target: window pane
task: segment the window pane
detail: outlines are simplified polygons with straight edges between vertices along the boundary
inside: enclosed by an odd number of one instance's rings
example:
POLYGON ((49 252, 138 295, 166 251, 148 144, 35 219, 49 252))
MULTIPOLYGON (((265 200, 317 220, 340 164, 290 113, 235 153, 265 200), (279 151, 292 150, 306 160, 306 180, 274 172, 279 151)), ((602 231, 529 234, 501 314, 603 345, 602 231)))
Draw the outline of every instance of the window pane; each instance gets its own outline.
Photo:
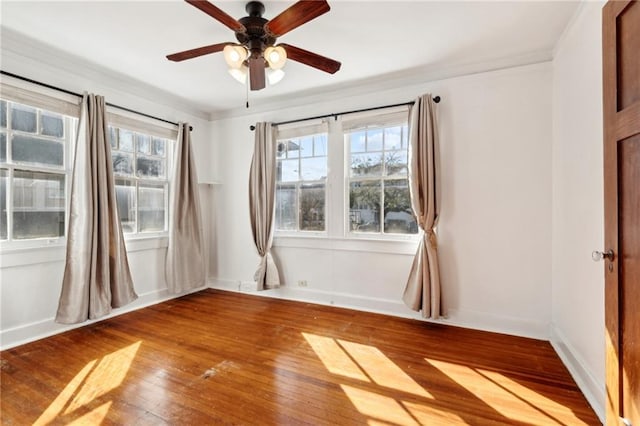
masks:
POLYGON ((139 155, 136 160, 136 172, 137 176, 142 177, 164 177, 165 173, 165 161, 163 160, 139 155))
POLYGON ((325 135, 318 135, 314 137, 314 155, 317 156, 327 156, 327 136, 325 135))
POLYGON ((166 150, 166 141, 163 139, 157 138, 153 138, 152 153, 154 155, 161 156, 165 156, 166 150))
POLYGON ((7 105, 6 101, 0 101, 0 127, 2 128, 6 128, 7 126, 7 105))
POLYGON ((63 236, 65 227, 65 175, 25 171, 15 170, 13 184, 13 239, 52 238, 63 236))
POLYGON ((382 176, 382 153, 374 153, 370 154, 366 153, 367 154, 351 154, 351 176, 382 176))
POLYGON ((166 189, 164 184, 160 184, 140 183, 139 190, 139 214, 140 232, 159 232, 165 230, 165 205, 166 189))
POLYGON ((418 232, 418 228, 417 223, 412 213, 409 193, 408 182, 405 178, 395 180, 384 180, 384 233, 391 233, 414 234, 418 232))
POLYGON ((403 148, 402 142, 402 129, 401 125, 396 127, 392 127, 384 129, 384 146, 385 150, 398 150, 403 148))
POLYGON ((360 181, 360 182, 350 182, 349 204, 350 208, 350 230, 361 232, 380 232, 381 185, 381 181, 360 181))
POLYGON ((108 129, 108 136, 110 144, 113 150, 114 149, 118 149, 117 140, 117 129, 113 127, 109 126, 108 129))
POLYGON ((7 225, 7 202, 6 198, 7 196, 8 174, 7 170, 0 170, 0 239, 4 240, 8 238, 7 225))
POLYGON ((126 130, 118 129, 119 132, 118 137, 119 146, 119 150, 132 152, 134 149, 134 145, 133 132, 126 130))
POLYGON ((151 152, 151 137, 147 135, 137 134, 136 133, 137 139, 137 143, 138 141, 137 148, 138 152, 148 154, 151 152))
POLYGON ((352 132, 349 136, 350 142, 350 152, 354 153, 357 152, 366 152, 366 135, 365 131, 352 132))
POLYGON ((15 104, 11 104, 11 125, 12 129, 32 133, 36 133, 37 129, 37 109, 21 105, 15 104))
POLYGON ((298 158, 299 156, 300 150, 300 146, 297 140, 290 140, 286 142, 287 144, 287 158, 298 158))
POLYGON ((116 179, 115 183, 116 199, 118 212, 123 231, 123 232, 128 233, 135 232, 136 226, 136 207, 135 184, 132 180, 116 179))
POLYGON ((300 230, 313 231, 325 231, 325 184, 310 184, 300 186, 300 230))
POLYGON ((112 153, 112 160, 114 173, 124 175, 133 175, 133 156, 132 154, 120 152, 117 151, 112 153))
POLYGON ((407 167, 408 155, 406 151, 390 151, 385 154, 385 175, 407 175, 407 167))
POLYGON ((6 134, 3 132, 4 133, 0 133, 0 162, 6 162, 7 158, 6 147, 6 134))
POLYGON ((293 160, 279 160, 277 163, 277 176, 276 178, 278 182, 293 182, 299 180, 298 163, 297 159, 293 160))
POLYGON ((283 230, 297 230, 296 216, 297 196, 296 185, 278 185, 276 189, 276 229, 283 230))
POLYGON ((325 179, 327 175, 327 157, 315 157, 311 158, 303 158, 300 160, 301 168, 301 179, 306 181, 317 180, 325 179))
POLYGON ((367 131, 367 151, 371 152, 372 151, 381 151, 383 144, 383 129, 373 129, 367 131))
POLYGON ((13 135, 12 140, 12 157, 15 162, 60 166, 64 166, 64 146, 63 142, 58 142, 33 136, 21 135, 13 135))
POLYGON ((299 139, 300 152, 300 156, 303 157, 309 157, 313 156, 313 136, 303 138, 299 139))
POLYGON ((41 114, 41 128, 40 133, 43 135, 61 138, 64 136, 64 120, 62 116, 43 111, 41 114))

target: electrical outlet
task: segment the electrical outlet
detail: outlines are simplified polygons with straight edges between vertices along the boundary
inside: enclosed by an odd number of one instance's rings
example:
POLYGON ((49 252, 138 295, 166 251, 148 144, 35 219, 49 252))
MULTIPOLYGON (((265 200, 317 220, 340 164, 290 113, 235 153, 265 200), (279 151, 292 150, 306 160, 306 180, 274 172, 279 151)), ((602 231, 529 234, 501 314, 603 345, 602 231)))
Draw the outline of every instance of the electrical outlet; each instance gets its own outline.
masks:
POLYGON ((298 282, 298 286, 301 287, 307 287, 307 281, 305 280, 299 280, 298 282))

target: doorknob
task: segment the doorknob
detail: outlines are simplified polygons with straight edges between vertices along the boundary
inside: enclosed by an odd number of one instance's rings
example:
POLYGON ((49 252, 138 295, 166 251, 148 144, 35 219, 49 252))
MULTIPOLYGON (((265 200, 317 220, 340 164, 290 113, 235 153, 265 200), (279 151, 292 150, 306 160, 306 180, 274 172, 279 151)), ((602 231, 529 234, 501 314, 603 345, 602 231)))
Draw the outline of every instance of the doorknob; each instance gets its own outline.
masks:
POLYGON ((599 261, 603 259, 607 259, 611 261, 612 261, 614 257, 614 253, 612 249, 608 250, 604 252, 598 251, 593 251, 592 253, 592 257, 593 261, 599 261))

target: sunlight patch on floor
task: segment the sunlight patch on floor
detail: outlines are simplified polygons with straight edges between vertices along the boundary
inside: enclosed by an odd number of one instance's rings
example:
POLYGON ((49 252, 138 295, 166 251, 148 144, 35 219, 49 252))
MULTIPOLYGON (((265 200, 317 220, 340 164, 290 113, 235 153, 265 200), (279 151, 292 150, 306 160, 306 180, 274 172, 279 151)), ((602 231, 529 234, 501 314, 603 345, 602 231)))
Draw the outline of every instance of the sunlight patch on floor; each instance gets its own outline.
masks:
POLYGON ((340 385, 341 388, 360 413, 371 418, 369 425, 382 424, 389 424, 387 423, 402 425, 420 425, 412 415, 395 399, 372 392, 346 385, 340 385))
POLYGON ((537 424, 562 425, 582 425, 586 424, 560 403, 554 401, 510 379, 499 373, 481 369, 475 369, 463 365, 429 359, 425 359, 429 364, 461 386, 505 417, 515 421, 537 424), (548 408, 553 408, 553 415, 549 413, 548 408))
MULTIPOLYGON (((87 363, 75 377, 67 384, 63 390, 36 421, 34 425, 45 425, 52 422, 61 415, 68 416, 95 400, 120 386, 124 380, 142 342, 138 342, 105 356, 99 360, 93 360, 87 363)), ((111 405, 110 401, 76 419, 84 424, 99 424, 105 417, 111 405), (101 416, 101 420, 95 421, 90 420, 101 416)))
POLYGON ((382 386, 427 398, 434 398, 424 388, 417 383, 399 367, 378 349, 372 346, 355 343, 342 340, 337 340, 340 345, 374 382, 382 386))
POLYGON ((112 401, 108 401, 100 406, 85 414, 69 423, 68 426, 81 426, 98 425, 102 423, 106 416, 112 404, 112 401))
POLYGON ((307 333, 302 333, 303 336, 320 359, 328 371, 335 374, 366 382, 370 381, 366 375, 350 357, 345 352, 334 339, 307 333))

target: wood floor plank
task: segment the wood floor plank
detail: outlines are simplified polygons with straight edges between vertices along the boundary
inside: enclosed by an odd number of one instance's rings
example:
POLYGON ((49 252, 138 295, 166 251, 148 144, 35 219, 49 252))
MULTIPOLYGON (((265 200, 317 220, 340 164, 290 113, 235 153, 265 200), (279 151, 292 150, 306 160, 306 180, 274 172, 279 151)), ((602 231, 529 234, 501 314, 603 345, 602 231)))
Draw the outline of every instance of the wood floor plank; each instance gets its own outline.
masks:
POLYGON ((214 290, 206 290, 1 352, 0 391, 0 423, 4 425, 43 424, 169 425, 200 424, 259 425, 349 425, 370 424, 393 425, 598 425, 598 420, 548 342, 330 307, 214 290))

